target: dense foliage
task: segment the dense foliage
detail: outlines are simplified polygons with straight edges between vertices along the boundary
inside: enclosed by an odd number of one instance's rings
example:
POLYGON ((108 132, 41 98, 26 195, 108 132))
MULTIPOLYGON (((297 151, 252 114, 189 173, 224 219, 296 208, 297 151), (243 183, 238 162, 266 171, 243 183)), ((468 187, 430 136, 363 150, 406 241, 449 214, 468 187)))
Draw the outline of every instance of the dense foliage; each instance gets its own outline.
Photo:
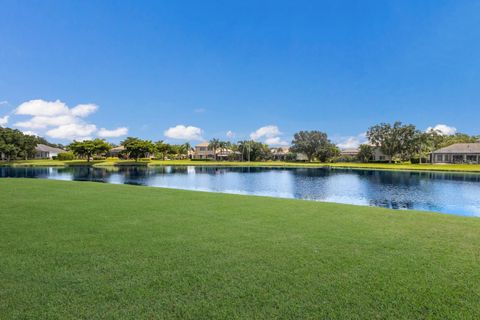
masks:
POLYGON ((339 154, 339 150, 328 138, 327 134, 323 132, 317 131, 301 131, 294 134, 294 138, 292 142, 291 152, 301 153, 305 154, 309 162, 316 158, 321 161, 324 162, 331 158, 336 156, 339 154))
POLYGON ((77 156, 81 158, 86 158, 88 163, 93 156, 106 154, 112 146, 102 139, 93 139, 95 140, 75 141, 68 146, 68 149, 72 152, 77 156))
POLYGON ((0 158, 2 153, 6 160, 27 159, 33 157, 35 153, 35 148, 39 141, 37 137, 32 135, 27 135, 16 129, 4 128, 0 127, 0 158))

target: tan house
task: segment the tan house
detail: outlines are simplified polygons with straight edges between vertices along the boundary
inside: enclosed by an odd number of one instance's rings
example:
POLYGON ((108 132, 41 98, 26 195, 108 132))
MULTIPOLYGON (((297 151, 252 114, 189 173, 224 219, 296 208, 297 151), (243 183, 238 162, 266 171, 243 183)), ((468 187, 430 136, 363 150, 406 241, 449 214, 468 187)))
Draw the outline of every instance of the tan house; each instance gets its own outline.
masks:
POLYGON ((448 146, 437 150, 431 153, 431 163, 465 163, 480 164, 480 140, 475 143, 459 143, 448 146))
POLYGON ((214 153, 214 149, 209 147, 209 142, 203 142, 196 145, 191 156, 191 159, 200 159, 209 160, 207 159, 214 160, 215 158, 215 152, 216 154, 216 160, 226 160, 232 157, 239 158, 241 157, 241 153, 232 150, 227 148, 217 148, 214 153))
POLYGON ((356 157, 358 155, 359 151, 359 149, 357 148, 345 148, 347 149, 342 149, 340 152, 340 156, 352 157, 356 157))
POLYGON ((287 156, 290 152, 290 148, 288 147, 279 147, 275 148, 271 148, 270 150, 272 154, 273 160, 283 160, 283 161, 287 159, 287 156))
POLYGON ((197 144, 194 149, 193 159, 213 159, 215 158, 215 154, 212 148, 209 147, 209 142, 204 142, 197 144))

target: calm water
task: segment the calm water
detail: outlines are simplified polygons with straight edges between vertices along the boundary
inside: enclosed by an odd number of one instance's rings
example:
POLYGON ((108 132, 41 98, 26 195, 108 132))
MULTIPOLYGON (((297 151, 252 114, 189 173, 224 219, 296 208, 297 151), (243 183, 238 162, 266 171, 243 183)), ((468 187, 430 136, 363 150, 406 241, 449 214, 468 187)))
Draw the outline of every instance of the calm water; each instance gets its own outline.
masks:
POLYGON ((117 168, 111 169, 83 167, 65 168, 0 168, 0 177, 21 177, 63 180, 94 181, 118 184, 129 184, 241 194, 247 194, 302 199, 384 207, 396 209, 411 209, 426 210, 470 216, 480 216, 480 174, 417 172, 397 172, 366 170, 295 168, 284 169, 276 168, 258 168, 190 167, 117 168))

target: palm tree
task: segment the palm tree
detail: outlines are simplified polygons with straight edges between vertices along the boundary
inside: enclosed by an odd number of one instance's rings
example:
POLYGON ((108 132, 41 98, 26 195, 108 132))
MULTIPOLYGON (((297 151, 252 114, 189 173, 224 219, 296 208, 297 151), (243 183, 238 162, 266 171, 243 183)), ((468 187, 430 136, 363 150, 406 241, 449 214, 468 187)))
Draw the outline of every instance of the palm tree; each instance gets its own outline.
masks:
POLYGON ((214 154, 214 158, 216 162, 217 158, 216 150, 221 147, 221 141, 218 139, 214 139, 216 138, 209 140, 209 144, 208 147, 212 149, 213 149, 214 154))

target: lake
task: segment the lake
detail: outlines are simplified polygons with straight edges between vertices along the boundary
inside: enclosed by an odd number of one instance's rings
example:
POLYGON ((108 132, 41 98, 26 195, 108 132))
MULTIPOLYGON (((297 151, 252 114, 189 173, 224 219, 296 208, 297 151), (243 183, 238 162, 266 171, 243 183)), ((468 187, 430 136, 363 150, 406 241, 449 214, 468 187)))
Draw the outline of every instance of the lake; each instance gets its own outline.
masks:
POLYGON ((480 174, 432 172, 416 172, 319 168, 279 168, 223 167, 183 166, 168 166, 164 167, 129 167, 107 168, 78 167, 58 168, 53 167, 35 168, 20 168, 0 167, 0 177, 42 178, 60 180, 91 181, 119 184, 129 184, 195 190, 301 199, 383 207, 395 209, 409 209, 424 210, 468 216, 480 216, 480 174))

